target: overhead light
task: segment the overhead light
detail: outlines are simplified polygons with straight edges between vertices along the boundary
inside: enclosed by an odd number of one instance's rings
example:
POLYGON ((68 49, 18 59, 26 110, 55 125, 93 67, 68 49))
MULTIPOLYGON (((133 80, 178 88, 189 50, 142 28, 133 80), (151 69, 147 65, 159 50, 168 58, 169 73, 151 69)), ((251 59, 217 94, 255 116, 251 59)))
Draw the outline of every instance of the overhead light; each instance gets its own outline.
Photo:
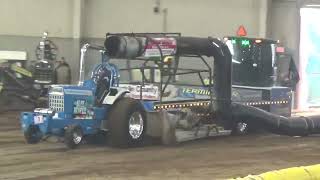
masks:
POLYGON ((258 39, 254 41, 257 43, 261 43, 263 41, 259 39, 258 39))
POLYGON ((307 7, 320 7, 320 4, 306 4, 308 5, 304 5, 307 7))

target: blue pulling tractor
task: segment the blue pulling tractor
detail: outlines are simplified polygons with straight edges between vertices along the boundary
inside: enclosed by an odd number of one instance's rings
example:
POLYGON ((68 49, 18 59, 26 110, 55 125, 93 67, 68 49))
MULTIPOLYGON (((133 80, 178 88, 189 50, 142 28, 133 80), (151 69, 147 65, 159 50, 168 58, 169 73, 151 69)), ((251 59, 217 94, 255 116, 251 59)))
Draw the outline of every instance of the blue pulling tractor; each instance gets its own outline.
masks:
POLYGON ((290 106, 290 92, 285 88, 277 88, 277 97, 267 97, 262 91, 253 99, 249 95, 246 99, 246 94, 250 94, 250 88, 239 87, 231 88, 231 68, 232 58, 228 48, 224 43, 217 39, 207 38, 181 37, 179 33, 123 33, 119 34, 107 34, 104 46, 94 46, 86 43, 81 50, 79 85, 51 85, 48 95, 48 108, 39 108, 31 112, 23 112, 20 117, 23 131, 27 143, 37 143, 49 136, 63 137, 65 144, 70 148, 76 148, 81 142, 85 136, 98 134, 106 131, 111 145, 115 147, 126 147, 135 146, 143 143, 144 139, 148 136, 160 138, 164 144, 168 144, 205 137, 246 131, 248 123, 242 119, 250 120, 251 116, 239 110, 240 106, 255 106, 267 111, 276 107, 282 108, 290 106), (101 52, 102 59, 92 72, 91 78, 84 80, 86 53, 89 49, 101 52), (180 57, 196 60, 206 68, 181 68, 180 57), (137 67, 120 69, 110 61, 119 61, 124 60, 137 63, 137 67), (188 81, 183 82, 180 79, 188 75, 199 78, 195 83, 188 81), (120 75, 123 71, 129 74, 128 82, 124 82, 125 76, 120 82, 120 75), (213 67, 205 57, 214 57, 213 67), (236 99, 237 105, 232 104, 232 100, 236 99), (205 78, 210 79, 206 84, 205 78))

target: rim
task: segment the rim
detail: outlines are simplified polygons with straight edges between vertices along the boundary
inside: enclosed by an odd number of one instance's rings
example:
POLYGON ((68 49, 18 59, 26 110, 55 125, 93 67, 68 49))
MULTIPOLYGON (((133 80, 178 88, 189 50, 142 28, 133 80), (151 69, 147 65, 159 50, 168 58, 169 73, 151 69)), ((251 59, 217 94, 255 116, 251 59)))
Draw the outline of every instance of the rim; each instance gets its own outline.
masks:
POLYGON ((130 136, 134 139, 139 139, 143 132, 144 124, 143 119, 141 113, 137 112, 134 112, 131 116, 129 120, 129 132, 130 136))
POLYGON ((73 140, 75 144, 79 144, 80 143, 82 139, 82 135, 80 133, 76 132, 74 132, 73 135, 73 140))
POLYGON ((243 133, 244 132, 245 132, 248 126, 247 123, 241 122, 240 121, 237 125, 238 129, 238 131, 243 133))

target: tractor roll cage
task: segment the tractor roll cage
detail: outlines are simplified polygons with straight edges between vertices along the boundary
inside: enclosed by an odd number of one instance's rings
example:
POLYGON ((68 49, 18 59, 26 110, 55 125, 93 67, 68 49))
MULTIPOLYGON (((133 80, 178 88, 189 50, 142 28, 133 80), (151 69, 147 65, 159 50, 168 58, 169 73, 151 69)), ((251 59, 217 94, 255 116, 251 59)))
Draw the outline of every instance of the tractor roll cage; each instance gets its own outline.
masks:
POLYGON ((106 51, 104 47, 102 46, 92 45, 88 43, 87 43, 83 45, 81 49, 80 62, 79 76, 79 80, 78 85, 83 85, 83 83, 85 79, 85 68, 84 70, 85 62, 85 56, 88 49, 90 49, 98 51, 104 53, 106 51))
MULTIPOLYGON (((140 87, 140 98, 142 101, 142 88, 146 82, 146 78, 144 73, 146 69, 152 70, 159 69, 160 71, 160 82, 158 83, 160 87, 160 105, 162 102, 163 94, 168 86, 173 79, 177 75, 196 74, 198 75, 202 85, 184 84, 178 84, 184 86, 192 86, 205 87, 209 87, 208 89, 210 93, 210 104, 214 104, 212 102, 214 99, 212 91, 213 91, 213 83, 212 85, 213 74, 212 69, 207 61, 200 55, 175 55, 175 61, 174 67, 165 67, 165 61, 164 63, 165 56, 163 56, 162 50, 158 44, 156 44, 159 51, 160 56, 159 60, 152 60, 144 58, 122 59, 127 61, 127 68, 119 69, 119 71, 124 71, 141 70, 142 76, 142 81, 143 82, 139 83, 140 87), (200 58, 204 65, 205 65, 206 69, 181 68, 179 66, 180 57, 200 58), (132 60, 140 61, 144 61, 141 67, 132 67, 134 68, 129 67, 132 60), (201 73, 209 73, 209 82, 210 83, 206 84, 203 77, 201 73), (148 62, 152 62, 159 67, 146 66, 148 62), (168 77, 167 80, 164 80, 164 77, 168 77), (165 71, 170 73, 162 73, 165 71)), ((152 38, 161 37, 181 37, 181 33, 107 33, 105 37, 114 36, 124 36, 139 37, 143 37, 148 39, 152 42, 152 38)), ((155 84, 157 83, 152 82, 155 84)))

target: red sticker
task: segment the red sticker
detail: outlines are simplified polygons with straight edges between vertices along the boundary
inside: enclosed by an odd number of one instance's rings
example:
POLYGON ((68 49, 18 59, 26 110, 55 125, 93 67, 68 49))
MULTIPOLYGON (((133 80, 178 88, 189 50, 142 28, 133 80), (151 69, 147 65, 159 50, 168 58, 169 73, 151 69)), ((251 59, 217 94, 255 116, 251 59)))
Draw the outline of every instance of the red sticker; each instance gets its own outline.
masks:
POLYGON ((152 38, 152 40, 147 43, 144 55, 146 57, 158 57, 160 56, 160 52, 159 49, 160 47, 163 56, 166 56, 175 55, 177 48, 177 44, 175 39, 173 38, 169 38, 165 37, 167 38, 152 38))

